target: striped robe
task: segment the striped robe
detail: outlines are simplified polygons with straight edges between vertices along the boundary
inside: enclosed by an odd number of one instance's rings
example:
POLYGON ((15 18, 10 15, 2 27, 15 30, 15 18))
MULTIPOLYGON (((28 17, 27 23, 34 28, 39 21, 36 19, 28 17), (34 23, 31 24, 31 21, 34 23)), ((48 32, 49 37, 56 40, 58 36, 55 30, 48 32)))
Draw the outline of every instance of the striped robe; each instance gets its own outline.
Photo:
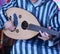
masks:
MULTIPOLYGON (((22 8, 28 11, 35 16, 38 21, 39 21, 40 25, 47 28, 49 26, 51 26, 53 30, 59 31, 60 24, 58 16, 58 8, 56 4, 56 3, 51 0, 52 1, 48 0, 41 0, 41 3, 35 7, 29 0, 11 0, 11 2, 3 6, 0 10, 0 21, 2 21, 2 23, 0 25, 2 24, 1 28, 5 26, 3 26, 4 24, 7 20, 5 15, 5 11, 9 8, 13 7, 17 7, 22 8)), ((11 54, 60 54, 60 51, 58 46, 55 46, 51 48, 47 46, 52 43, 49 43, 49 41, 45 41, 41 40, 36 37, 33 38, 28 40, 17 40, 14 44, 11 51, 11 54)))

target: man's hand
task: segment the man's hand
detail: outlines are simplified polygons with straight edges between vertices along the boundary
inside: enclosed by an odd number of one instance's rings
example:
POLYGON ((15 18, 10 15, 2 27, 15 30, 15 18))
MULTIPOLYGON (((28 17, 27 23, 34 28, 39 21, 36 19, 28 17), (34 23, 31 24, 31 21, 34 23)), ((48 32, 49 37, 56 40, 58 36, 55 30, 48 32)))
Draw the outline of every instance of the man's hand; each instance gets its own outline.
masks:
MULTIPOLYGON (((40 31, 38 32, 42 35, 37 37, 45 41, 51 39, 53 37, 51 35, 46 32, 42 32, 40 31)), ((51 29, 51 27, 48 28, 51 29)))
POLYGON ((15 27, 13 23, 13 21, 7 21, 7 23, 6 21, 4 25, 5 29, 11 30, 9 31, 13 31, 15 28, 15 27))

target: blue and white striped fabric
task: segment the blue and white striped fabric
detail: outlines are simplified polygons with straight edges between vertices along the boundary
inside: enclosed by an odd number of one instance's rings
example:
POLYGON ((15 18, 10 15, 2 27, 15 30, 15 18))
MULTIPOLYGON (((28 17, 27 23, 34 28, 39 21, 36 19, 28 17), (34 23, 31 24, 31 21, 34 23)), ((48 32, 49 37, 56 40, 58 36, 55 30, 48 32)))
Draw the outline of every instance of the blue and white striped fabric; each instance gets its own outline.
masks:
POLYGON ((40 42, 40 40, 35 40, 33 41, 29 40, 31 41, 19 40, 16 42, 15 43, 13 46, 12 51, 11 49, 11 54, 60 54, 60 48, 57 46, 49 48, 48 46, 40 42))
POLYGON ((35 15, 35 16, 38 20, 41 25, 41 26, 48 27, 49 25, 53 28, 57 30, 58 30, 59 25, 60 25, 58 20, 59 20, 56 15, 57 15, 58 9, 57 10, 58 7, 55 2, 53 2, 48 0, 44 1, 46 0, 41 0, 41 2, 38 6, 34 7, 35 6, 28 1, 30 0, 11 0, 11 2, 6 5, 2 7, 0 14, 2 18, 1 18, 4 24, 5 21, 6 23, 6 18, 5 14, 4 14, 7 9, 11 7, 19 7, 24 9, 30 12, 34 15, 35 15), (33 10, 34 10, 34 11, 33 12, 33 10), (57 19, 57 20, 56 21, 56 19, 57 19))
MULTIPOLYGON (((5 14, 5 11, 9 8, 13 7, 17 7, 22 8, 28 11, 32 14, 34 15, 41 25, 41 26, 46 27, 51 26, 52 28, 53 29, 57 31, 59 31, 60 23, 60 21, 58 17, 58 7, 55 2, 54 2, 51 0, 41 0, 40 4, 39 4, 36 6, 35 6, 28 0, 11 0, 11 2, 1 8, 1 13, 0 11, 1 18, 0 19, 1 19, 3 23, 7 21, 5 14)), ((25 41, 27 40, 17 40, 13 46, 12 51, 11 49, 11 54, 60 54, 60 51, 58 50, 58 46, 52 48, 48 48, 49 41, 47 41, 47 43, 43 41, 42 41, 39 39, 35 38, 34 40, 34 38, 32 39, 25 41), (42 43, 41 44, 41 42, 42 42, 42 43)))

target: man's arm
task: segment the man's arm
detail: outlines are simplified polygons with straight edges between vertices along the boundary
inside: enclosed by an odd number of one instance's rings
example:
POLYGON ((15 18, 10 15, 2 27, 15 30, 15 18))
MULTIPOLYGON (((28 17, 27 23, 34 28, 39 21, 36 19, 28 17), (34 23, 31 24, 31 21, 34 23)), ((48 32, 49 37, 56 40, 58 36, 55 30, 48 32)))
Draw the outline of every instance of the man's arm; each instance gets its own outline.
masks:
POLYGON ((5 14, 5 13, 8 8, 14 7, 18 4, 16 4, 16 0, 12 0, 7 4, 6 4, 3 6, 2 7, 0 10, 0 11, 1 18, 3 22, 4 24, 7 20, 5 14))
MULTIPOLYGON (((59 31, 59 28, 60 28, 60 21, 58 17, 58 7, 55 2, 52 2, 53 3, 53 6, 50 9, 52 10, 50 11, 49 16, 50 16, 50 22, 49 22, 49 26, 51 26, 53 30, 59 31)), ((57 37, 56 36, 52 38, 52 41, 55 42, 53 45, 58 44, 59 41, 56 41, 56 39, 57 37), (56 42, 55 41, 56 41, 56 42)))
MULTIPOLYGON (((16 0, 12 0, 7 4, 6 4, 3 6, 2 7, 0 10, 0 18, 2 22, 2 24, 4 24, 8 21, 7 20, 5 13, 8 8, 15 7, 17 6, 17 4, 16 0)), ((1 27, 1 26, 0 25, 0 27, 1 27)))
POLYGON ((50 25, 53 29, 58 30, 59 24, 60 26, 58 15, 58 7, 56 3, 55 2, 51 2, 51 5, 49 11, 49 18, 50 16, 49 20, 50 22, 49 23, 49 27, 50 25), (53 5, 52 6, 52 4, 53 4, 53 5))

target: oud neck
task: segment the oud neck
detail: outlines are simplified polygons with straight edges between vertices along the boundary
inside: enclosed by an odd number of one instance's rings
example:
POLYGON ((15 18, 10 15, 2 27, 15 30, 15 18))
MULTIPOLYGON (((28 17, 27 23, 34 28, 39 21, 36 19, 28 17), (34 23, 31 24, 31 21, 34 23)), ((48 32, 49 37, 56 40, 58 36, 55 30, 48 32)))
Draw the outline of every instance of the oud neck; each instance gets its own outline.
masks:
POLYGON ((48 34, 56 36, 59 36, 59 32, 52 30, 39 26, 33 24, 29 24, 28 28, 26 29, 34 31, 39 32, 39 30, 43 32, 47 32, 48 34))

